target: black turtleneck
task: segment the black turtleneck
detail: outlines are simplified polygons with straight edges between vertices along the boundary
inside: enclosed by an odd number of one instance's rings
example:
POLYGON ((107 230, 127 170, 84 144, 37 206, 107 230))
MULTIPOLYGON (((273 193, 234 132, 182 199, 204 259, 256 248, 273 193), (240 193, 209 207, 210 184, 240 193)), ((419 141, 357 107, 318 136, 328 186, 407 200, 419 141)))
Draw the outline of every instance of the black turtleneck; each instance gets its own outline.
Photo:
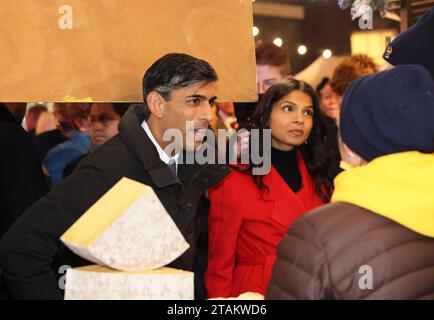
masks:
POLYGON ((302 186, 302 178, 298 167, 297 158, 297 150, 295 149, 288 151, 284 151, 273 148, 271 148, 271 161, 273 165, 280 175, 285 181, 288 186, 289 186, 294 193, 300 190, 302 186))

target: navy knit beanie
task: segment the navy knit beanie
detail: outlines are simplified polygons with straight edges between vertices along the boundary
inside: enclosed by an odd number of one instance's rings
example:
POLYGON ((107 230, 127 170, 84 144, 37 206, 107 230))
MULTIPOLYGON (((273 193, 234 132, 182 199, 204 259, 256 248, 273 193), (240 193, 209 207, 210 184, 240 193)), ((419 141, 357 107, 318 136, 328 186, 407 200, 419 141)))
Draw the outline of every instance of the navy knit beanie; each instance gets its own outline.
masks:
POLYGON ((412 151, 418 151, 426 153, 434 153, 434 83, 426 69, 417 65, 401 65, 387 71, 362 77, 353 81, 345 93, 342 102, 340 116, 340 130, 342 139, 350 148, 364 159, 370 161, 378 157, 399 152, 412 151))
POLYGON ((428 70, 434 80, 434 7, 422 17, 421 17, 417 23, 406 31, 397 36, 386 49, 383 55, 383 58, 392 65, 411 64, 421 65, 428 69, 428 70))

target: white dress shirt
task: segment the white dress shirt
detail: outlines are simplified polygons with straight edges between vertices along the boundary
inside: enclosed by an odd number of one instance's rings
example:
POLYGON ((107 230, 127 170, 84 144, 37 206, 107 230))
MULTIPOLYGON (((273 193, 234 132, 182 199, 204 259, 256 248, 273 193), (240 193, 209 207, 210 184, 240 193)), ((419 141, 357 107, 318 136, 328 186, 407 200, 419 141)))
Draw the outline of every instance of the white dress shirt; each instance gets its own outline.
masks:
POLYGON ((156 148, 159 155, 160 160, 164 162, 166 164, 168 164, 174 161, 176 165, 176 171, 177 171, 179 155, 179 153, 178 153, 172 157, 169 156, 162 148, 158 143, 152 133, 146 121, 143 121, 142 126, 142 127, 145 131, 147 135, 150 139, 156 148))

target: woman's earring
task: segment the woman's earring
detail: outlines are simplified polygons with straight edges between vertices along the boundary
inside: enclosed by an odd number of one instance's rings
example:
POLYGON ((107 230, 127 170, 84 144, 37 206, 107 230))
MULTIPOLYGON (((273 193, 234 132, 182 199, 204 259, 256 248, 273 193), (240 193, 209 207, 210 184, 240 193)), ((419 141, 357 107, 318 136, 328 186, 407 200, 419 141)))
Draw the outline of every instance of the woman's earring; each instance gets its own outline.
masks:
POLYGON ((308 144, 308 140, 307 139, 304 143, 304 144, 308 144))

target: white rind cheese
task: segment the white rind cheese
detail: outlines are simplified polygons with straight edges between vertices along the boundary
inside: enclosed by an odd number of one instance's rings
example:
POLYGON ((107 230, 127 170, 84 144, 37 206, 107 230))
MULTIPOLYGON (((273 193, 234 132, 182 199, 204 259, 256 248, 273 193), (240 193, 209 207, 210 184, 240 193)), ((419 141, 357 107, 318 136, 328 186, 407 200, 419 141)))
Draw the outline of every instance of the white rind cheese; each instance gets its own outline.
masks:
POLYGON ((124 271, 145 271, 160 268, 172 262, 184 253, 190 247, 179 230, 159 200, 152 188, 127 178, 123 178, 85 213, 61 238, 65 245, 78 255, 97 264, 124 271))
POLYGON ((65 300, 194 300, 194 273, 168 268, 164 268, 151 271, 133 273, 113 270, 99 266, 90 266, 74 269, 69 269, 66 275, 65 296, 65 300))

